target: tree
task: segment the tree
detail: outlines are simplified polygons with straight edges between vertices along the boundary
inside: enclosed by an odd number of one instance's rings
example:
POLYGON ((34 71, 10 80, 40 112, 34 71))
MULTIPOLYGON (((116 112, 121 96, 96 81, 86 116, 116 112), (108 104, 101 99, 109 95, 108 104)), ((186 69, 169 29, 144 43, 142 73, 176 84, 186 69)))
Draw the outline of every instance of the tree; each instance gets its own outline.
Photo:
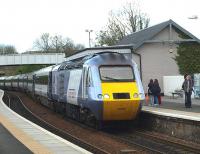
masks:
POLYGON ((34 42, 35 47, 43 52, 54 52, 58 53, 61 52, 66 54, 66 56, 70 55, 76 51, 84 48, 84 46, 80 44, 76 45, 74 43, 71 39, 67 37, 64 38, 60 35, 56 35, 52 36, 51 37, 49 33, 45 33, 41 35, 41 37, 34 42))
POLYGON ((16 54, 17 53, 16 48, 12 45, 0 45, 0 54, 16 54))
POLYGON ((80 44, 75 44, 71 39, 67 38, 66 37, 65 44, 63 47, 64 51, 67 57, 68 56, 69 56, 79 50, 81 50, 85 48, 84 45, 80 44))
POLYGON ((67 38, 66 39, 63 46, 64 51, 66 55, 67 56, 73 54, 75 51, 75 45, 73 41, 71 39, 67 38))
POLYGON ((108 23, 106 27, 104 29, 106 30, 101 30, 97 35, 97 41, 100 46, 105 45, 114 45, 125 36, 127 35, 135 32, 148 27, 150 19, 149 19, 145 13, 141 13, 141 12, 138 8, 135 3, 128 3, 127 5, 122 8, 122 10, 118 10, 117 12, 111 11, 108 19, 108 23))
POLYGON ((35 47, 40 50, 44 52, 49 52, 51 48, 51 44, 50 46, 51 42, 50 34, 48 33, 43 33, 38 40, 37 38, 36 41, 34 43, 34 47, 35 47))
POLYGON ((178 67, 179 65, 179 70, 180 74, 184 75, 185 74, 190 74, 199 73, 200 71, 200 44, 196 43, 181 43, 177 49, 177 56, 175 58, 175 62, 176 60, 178 67))
POLYGON ((75 46, 75 50, 81 50, 85 48, 85 46, 81 44, 76 44, 75 46))
POLYGON ((69 38, 68 37, 64 38, 60 35, 54 35, 56 36, 52 36, 51 39, 51 47, 53 51, 58 52, 66 52, 69 50, 67 49, 74 48, 74 44, 72 40, 69 38))

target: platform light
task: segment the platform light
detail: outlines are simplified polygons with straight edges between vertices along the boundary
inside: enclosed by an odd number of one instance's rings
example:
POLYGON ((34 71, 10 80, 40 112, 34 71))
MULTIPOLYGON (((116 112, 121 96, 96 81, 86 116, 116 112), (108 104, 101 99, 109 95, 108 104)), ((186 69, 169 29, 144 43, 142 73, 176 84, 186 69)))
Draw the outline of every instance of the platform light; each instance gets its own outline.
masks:
POLYGON ((93 30, 86 29, 85 32, 88 32, 89 36, 89 47, 91 47, 91 32, 93 32, 93 30))

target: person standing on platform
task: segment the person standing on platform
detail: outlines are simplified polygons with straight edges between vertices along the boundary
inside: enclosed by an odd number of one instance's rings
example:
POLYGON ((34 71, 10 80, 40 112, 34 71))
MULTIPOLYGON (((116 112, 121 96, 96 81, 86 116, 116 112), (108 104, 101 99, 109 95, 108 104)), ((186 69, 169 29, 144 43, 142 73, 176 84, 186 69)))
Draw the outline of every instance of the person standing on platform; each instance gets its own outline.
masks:
POLYGON ((154 97, 152 92, 153 88, 153 79, 150 79, 150 81, 148 85, 148 94, 150 102, 150 105, 153 106, 154 102, 154 97))
POLYGON ((190 75, 187 75, 182 85, 182 87, 185 93, 185 107, 187 108, 191 108, 191 104, 192 104, 191 100, 191 96, 193 88, 194 83, 193 82, 190 75))
POLYGON ((154 105, 158 105, 159 104, 158 99, 159 95, 160 97, 161 88, 160 87, 157 79, 155 79, 153 85, 152 91, 154 98, 154 105))

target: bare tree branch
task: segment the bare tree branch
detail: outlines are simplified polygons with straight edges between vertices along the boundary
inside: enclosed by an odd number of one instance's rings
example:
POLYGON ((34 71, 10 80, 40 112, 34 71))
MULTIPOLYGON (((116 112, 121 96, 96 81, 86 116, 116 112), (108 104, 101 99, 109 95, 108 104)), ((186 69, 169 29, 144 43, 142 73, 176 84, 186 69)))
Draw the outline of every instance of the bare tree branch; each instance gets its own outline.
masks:
POLYGON ((77 50, 83 49, 85 47, 81 44, 75 45, 73 41, 69 38, 68 37, 64 38, 60 35, 49 36, 51 35, 49 33, 45 33, 41 35, 39 39, 35 39, 37 40, 34 42, 35 49, 36 48, 42 52, 61 52, 67 54, 65 55, 69 55, 73 53, 77 50))
POLYGON ((102 30, 98 33, 97 38, 96 38, 99 45, 113 45, 115 44, 125 36, 127 35, 135 32, 148 27, 150 19, 148 18, 146 14, 142 13, 141 12, 138 6, 134 3, 129 3, 125 6, 121 8, 123 9, 117 12, 111 11, 109 15, 108 22, 107 26, 104 29, 106 30, 102 30))
POLYGON ((51 42, 50 38, 50 34, 48 33, 43 33, 39 39, 36 39, 35 43, 34 41, 34 46, 38 49, 43 51, 44 52, 49 52, 50 48, 51 48, 50 45, 50 40, 51 42))
POLYGON ((12 45, 5 45, 1 44, 0 47, 0 54, 16 54, 17 53, 16 48, 12 45))

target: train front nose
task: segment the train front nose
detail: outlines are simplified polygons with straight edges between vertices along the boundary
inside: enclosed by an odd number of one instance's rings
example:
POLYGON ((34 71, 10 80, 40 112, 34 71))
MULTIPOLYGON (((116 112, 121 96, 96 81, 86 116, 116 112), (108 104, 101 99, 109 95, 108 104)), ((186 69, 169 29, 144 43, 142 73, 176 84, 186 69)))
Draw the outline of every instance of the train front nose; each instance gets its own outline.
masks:
POLYGON ((141 101, 139 96, 138 94, 138 90, 137 86, 135 82, 124 82, 119 83, 102 83, 103 103, 103 120, 134 120, 132 119, 136 118, 137 114, 141 107, 140 101, 141 101))

